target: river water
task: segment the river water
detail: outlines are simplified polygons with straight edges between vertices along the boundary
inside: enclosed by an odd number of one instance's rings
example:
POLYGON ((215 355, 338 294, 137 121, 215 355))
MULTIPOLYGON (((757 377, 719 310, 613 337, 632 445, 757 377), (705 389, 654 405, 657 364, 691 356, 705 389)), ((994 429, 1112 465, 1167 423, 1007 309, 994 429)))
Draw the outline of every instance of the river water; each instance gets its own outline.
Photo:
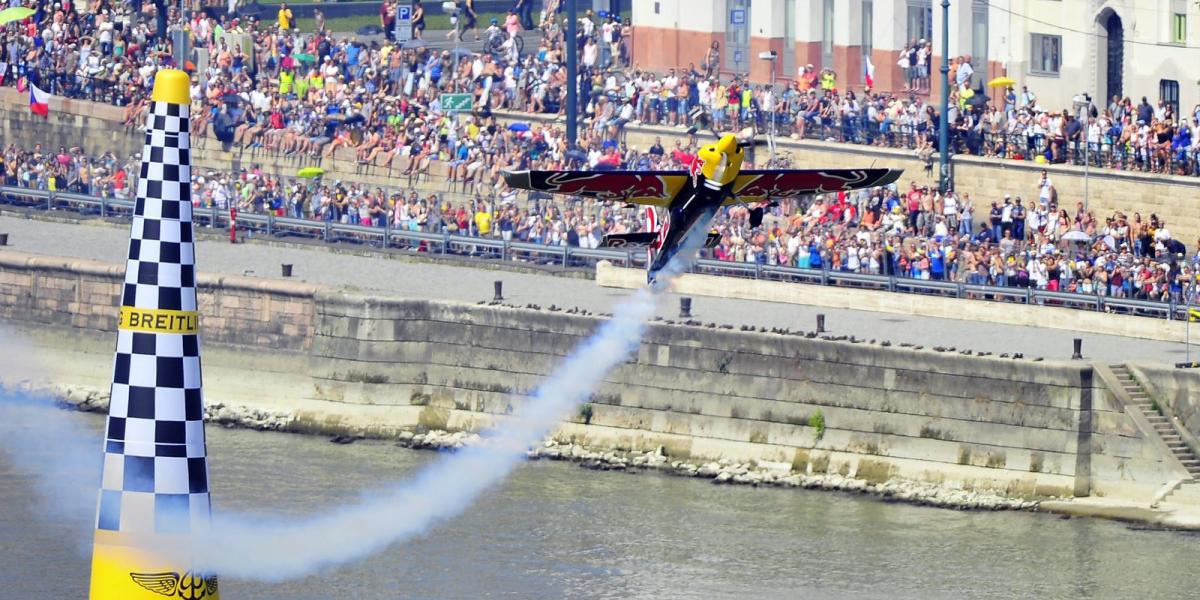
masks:
MULTIPOLYGON (((628 598, 1180 598, 1200 595, 1199 537, 1191 534, 1137 530, 1112 522, 1024 513, 970 513, 910 506, 827 492, 718 486, 705 481, 656 475, 589 472, 567 463, 530 462, 463 515, 435 528, 428 535, 353 565, 327 569, 301 580, 272 584, 223 578, 224 599, 328 598, 579 598, 583 599, 628 598)), ((338 446, 318 437, 208 427, 212 490, 215 508, 259 513, 307 515, 353 500, 416 469, 435 455, 374 441, 338 446)), ((47 500, 33 489, 35 481, 0 453, 0 598, 86 598, 92 513, 43 515, 47 500)), ((99 438, 101 417, 65 412, 63 418, 78 420, 99 438)), ((53 443, 38 452, 54 453, 53 443)))

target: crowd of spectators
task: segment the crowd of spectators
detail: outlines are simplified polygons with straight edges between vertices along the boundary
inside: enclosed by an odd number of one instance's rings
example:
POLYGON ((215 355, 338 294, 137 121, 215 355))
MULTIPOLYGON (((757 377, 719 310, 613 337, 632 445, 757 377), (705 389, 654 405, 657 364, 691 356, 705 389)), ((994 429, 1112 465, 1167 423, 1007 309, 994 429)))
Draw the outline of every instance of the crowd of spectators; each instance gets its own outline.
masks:
MULTIPOLYGON (((474 97, 473 111, 486 117, 494 109, 563 115, 566 86, 564 28, 557 0, 544 0, 539 19, 531 16, 533 0, 521 0, 504 20, 491 23, 481 36, 504 40, 481 53, 430 49, 421 42, 406 44, 330 33, 319 18, 314 29, 301 31, 286 4, 271 18, 237 17, 236 13, 195 11, 184 28, 198 52, 191 61, 196 77, 198 135, 211 124, 217 137, 228 143, 270 145, 280 151, 317 153, 379 134, 389 144, 412 144, 421 137, 398 125, 425 108, 437 112, 437 95, 446 91, 470 92, 474 97), (524 53, 511 39, 524 35, 524 53)), ((930 98, 930 43, 916 39, 900 53, 903 90, 881 91, 839 81, 837 72, 805 65, 793 81, 773 88, 723 74, 720 42, 715 42, 692 62, 661 74, 630 67, 629 25, 612 16, 598 17, 588 12, 578 26, 581 103, 587 123, 615 139, 628 122, 729 131, 752 127, 762 132, 773 120, 782 135, 917 149, 936 144, 941 116, 930 98)), ((1082 163, 1086 158, 1093 166, 1200 175, 1200 105, 1185 115, 1163 101, 1075 98, 1085 109, 1046 109, 1030 89, 985 88, 968 55, 951 63, 950 145, 953 152, 1016 159, 1082 163)), ((170 45, 158 30, 181 27, 172 5, 160 23, 155 5, 92 0, 83 11, 73 3, 38 3, 34 18, 4 27, 6 84, 20 84, 22 77, 55 94, 142 107, 157 68, 174 65, 170 45)), ((379 19, 387 26, 387 2, 379 19)))
MULTIPOLYGON (((999 197, 976 201, 967 194, 939 194, 916 180, 872 190, 782 201, 770 209, 762 225, 751 229, 747 206, 725 207, 712 223, 721 240, 706 256, 718 260, 968 283, 1155 300, 1179 300, 1197 282, 1200 249, 1190 254, 1159 216, 1115 212, 1101 219, 1079 202, 1061 206, 1048 173, 1037 182, 999 197)), ((645 213, 616 202, 604 204, 525 196, 492 184, 460 194, 378 187, 353 182, 310 180, 273 175, 253 166, 236 172, 197 170, 193 177, 193 201, 197 207, 224 210, 235 205, 239 211, 455 235, 493 237, 552 246, 599 247, 605 235, 645 230, 645 213)), ((22 150, 9 146, 0 158, 6 185, 128 198, 139 162, 136 157, 86 156, 77 148, 22 150)), ((626 147, 620 160, 653 169, 679 167, 687 147, 665 148, 658 142, 643 151, 626 147)), ((484 124, 479 134, 516 153, 517 137, 562 135, 552 129, 520 133, 484 124)))
MULTIPOLYGON (((586 14, 580 24, 581 96, 586 115, 578 147, 568 147, 562 126, 501 125, 491 114, 496 109, 561 114, 566 88, 564 28, 550 1, 524 55, 512 40, 522 31, 521 16, 490 24, 483 36, 502 35, 505 41, 480 54, 336 35, 322 29, 299 31, 285 6, 271 22, 196 12, 186 28, 195 45, 193 134, 212 135, 225 144, 314 157, 351 156, 359 163, 391 169, 408 187, 393 190, 348 182, 281 177, 253 167, 236 173, 196 171, 192 199, 200 206, 406 229, 501 237, 541 244, 598 247, 606 235, 645 228, 643 214, 617 205, 597 205, 522 197, 502 185, 501 169, 679 169, 705 130, 763 129, 773 119, 785 134, 919 149, 926 158, 933 150, 939 116, 922 92, 929 84, 927 41, 915 41, 901 56, 909 90, 894 94, 840 87, 835 72, 804 66, 797 80, 778 89, 720 76, 720 44, 708 48, 699 63, 657 74, 629 67, 628 29, 619 20, 586 14), (624 143, 623 128, 637 122, 687 128, 690 140, 638 149, 624 143), (472 114, 455 118, 441 109, 440 94, 449 90, 472 93, 472 114), (452 194, 432 194, 419 184, 435 162, 445 163, 452 194)), ((978 201, 918 184, 778 203, 761 227, 751 229, 745 207, 724 209, 713 225, 722 238, 710 255, 721 260, 1156 299, 1176 298, 1194 278, 1196 261, 1156 215, 1114 213, 1102 220, 1082 206, 1060 205, 1048 176, 1034 188, 978 201)), ((959 152, 1060 161, 1088 155, 1100 166, 1195 170, 1197 143, 1192 117, 1178 118, 1169 106, 1119 100, 1083 111, 1087 124, 1070 112, 1045 112, 1030 90, 1004 90, 998 104, 979 102, 969 56, 951 65, 956 86, 949 118, 959 152)), ((4 28, 8 82, 27 79, 57 94, 90 97, 125 106, 125 127, 138 128, 155 70, 174 64, 168 46, 146 20, 131 19, 130 5, 97 0, 84 11, 46 3, 34 19, 4 28)), ((9 148, 3 154, 6 184, 127 198, 137 157, 88 156, 78 149, 9 148)))

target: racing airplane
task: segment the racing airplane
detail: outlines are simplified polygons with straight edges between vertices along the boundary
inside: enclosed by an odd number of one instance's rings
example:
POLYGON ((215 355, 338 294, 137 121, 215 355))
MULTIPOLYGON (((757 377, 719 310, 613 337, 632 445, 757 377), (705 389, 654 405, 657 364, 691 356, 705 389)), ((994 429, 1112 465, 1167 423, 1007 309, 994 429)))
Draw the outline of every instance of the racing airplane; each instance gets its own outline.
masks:
MULTIPOLYGON (((897 180, 903 171, 890 169, 741 170, 745 149, 733 134, 728 134, 710 144, 702 146, 686 171, 504 171, 503 176, 511 188, 588 197, 603 201, 622 201, 646 206, 650 232, 606 235, 602 244, 609 247, 647 246, 649 251, 648 282, 653 285, 658 274, 680 250, 683 241, 693 228, 706 227, 721 205, 758 204, 750 210, 750 225, 757 228, 763 220, 765 204, 773 199, 843 191, 887 185, 897 180)), ((720 234, 710 233, 705 246, 711 248, 719 244, 720 234)))

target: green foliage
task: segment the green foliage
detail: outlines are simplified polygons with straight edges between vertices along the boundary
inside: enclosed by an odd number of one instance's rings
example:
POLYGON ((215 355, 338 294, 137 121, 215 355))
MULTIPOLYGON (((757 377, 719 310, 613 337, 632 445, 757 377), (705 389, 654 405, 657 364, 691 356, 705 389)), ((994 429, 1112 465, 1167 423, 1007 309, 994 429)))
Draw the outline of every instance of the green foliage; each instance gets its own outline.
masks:
POLYGON ((581 405, 578 415, 584 424, 590 424, 593 417, 593 406, 589 403, 581 405))
POLYGON ((1151 407, 1155 412, 1161 416, 1164 415, 1163 411, 1157 400, 1153 398, 1151 400, 1151 407))
POLYGON ((363 371, 356 371, 352 370, 347 372, 346 377, 346 381, 351 382, 358 382, 372 384, 384 384, 389 382, 389 378, 387 375, 370 373, 363 371))
POLYGON ((822 440, 826 429, 826 424, 824 416, 821 410, 819 408, 808 420, 808 426, 816 430, 816 436, 815 440, 818 442, 822 440))

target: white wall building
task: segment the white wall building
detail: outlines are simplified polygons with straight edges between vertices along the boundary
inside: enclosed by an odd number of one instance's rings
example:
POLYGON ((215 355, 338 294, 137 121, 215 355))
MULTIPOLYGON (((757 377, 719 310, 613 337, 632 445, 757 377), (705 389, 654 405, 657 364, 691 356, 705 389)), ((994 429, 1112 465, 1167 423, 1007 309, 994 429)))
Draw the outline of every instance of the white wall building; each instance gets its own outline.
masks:
MULTIPOLYGON (((1188 115, 1200 100, 1200 0, 950 0, 950 56, 971 55, 976 82, 1005 74, 1033 91, 1046 108, 1068 107, 1074 95, 1087 90, 1100 106, 1114 94, 1174 102, 1188 115)), ((701 64, 707 47, 715 40, 721 44, 722 73, 747 73, 757 82, 769 81, 772 67, 780 80, 796 77, 797 69, 807 64, 836 70, 839 86, 862 89, 867 61, 875 66, 875 89, 902 91, 906 82, 897 61, 902 47, 922 38, 933 42, 934 95, 940 90, 941 0, 633 0, 634 58, 639 67, 657 70, 701 64), (764 50, 775 50, 780 58, 773 63, 756 58, 764 50)))

